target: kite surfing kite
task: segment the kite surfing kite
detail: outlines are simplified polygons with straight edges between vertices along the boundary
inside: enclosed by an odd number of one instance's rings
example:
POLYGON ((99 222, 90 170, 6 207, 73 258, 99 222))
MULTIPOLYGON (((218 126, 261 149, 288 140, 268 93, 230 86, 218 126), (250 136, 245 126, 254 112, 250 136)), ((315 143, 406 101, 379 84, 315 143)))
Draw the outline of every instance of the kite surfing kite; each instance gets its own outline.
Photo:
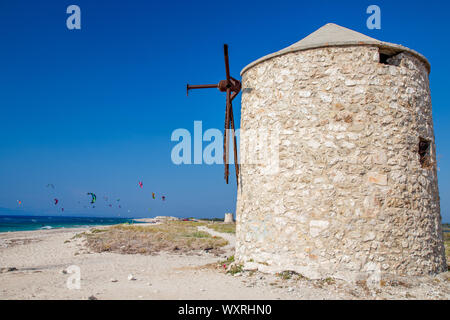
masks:
POLYGON ((17 200, 18 205, 20 206, 22 203, 22 201, 21 200, 17 200))
POLYGON ((141 181, 137 182, 139 183, 140 188, 143 188, 143 182, 141 181))
POLYGON ((96 195, 93 193, 87 193, 87 195, 91 195, 92 199, 91 197, 91 202, 90 203, 92 204, 96 202, 96 195))
POLYGON ((152 198, 155 199, 155 194, 156 193, 152 192, 152 198))
POLYGON ((57 205, 59 201, 56 197, 54 200, 55 203, 53 204, 57 205))

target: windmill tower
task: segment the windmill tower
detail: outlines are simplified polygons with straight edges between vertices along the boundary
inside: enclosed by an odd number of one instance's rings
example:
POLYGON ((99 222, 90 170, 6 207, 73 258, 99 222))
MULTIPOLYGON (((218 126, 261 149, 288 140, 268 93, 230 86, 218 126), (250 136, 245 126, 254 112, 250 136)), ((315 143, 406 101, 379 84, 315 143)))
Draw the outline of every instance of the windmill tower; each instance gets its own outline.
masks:
POLYGON ((277 137, 277 143, 270 155, 278 157, 275 170, 264 170, 260 165, 241 161, 238 192, 236 260, 249 267, 271 272, 294 270, 310 278, 334 277, 352 280, 372 274, 419 275, 447 271, 442 235, 434 137, 428 74, 430 70, 429 62, 421 54, 400 45, 382 42, 334 24, 327 24, 304 39, 282 50, 259 59, 242 69, 241 153, 249 145, 258 143, 254 135, 248 135, 247 141, 242 139, 242 132, 264 130, 277 137))

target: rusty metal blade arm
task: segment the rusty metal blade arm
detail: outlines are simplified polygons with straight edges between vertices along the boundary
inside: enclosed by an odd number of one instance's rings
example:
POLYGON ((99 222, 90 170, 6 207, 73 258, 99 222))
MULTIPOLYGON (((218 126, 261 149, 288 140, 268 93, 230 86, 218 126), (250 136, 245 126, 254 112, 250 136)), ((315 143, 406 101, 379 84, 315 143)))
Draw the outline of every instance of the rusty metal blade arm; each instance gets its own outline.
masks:
POLYGON ((229 148, 229 139, 228 130, 230 126, 230 110, 231 102, 230 98, 231 94, 231 89, 229 88, 227 89, 226 98, 226 107, 225 120, 224 141, 224 156, 225 174, 225 178, 227 185, 228 183, 229 171, 229 154, 228 156, 229 148))
POLYGON ((187 96, 189 91, 189 90, 194 89, 201 89, 214 88, 218 88, 218 85, 216 84, 197 85, 191 85, 187 84, 186 88, 187 96))
POLYGON ((230 115, 232 134, 233 142, 234 160, 235 166, 236 182, 238 186, 239 184, 239 167, 237 151, 237 143, 235 131, 235 125, 234 121, 233 110, 231 102, 230 103, 230 115))
POLYGON ((225 63, 226 77, 227 81, 230 81, 231 78, 230 73, 229 66, 228 49, 228 45, 226 44, 224 44, 224 53, 225 63))

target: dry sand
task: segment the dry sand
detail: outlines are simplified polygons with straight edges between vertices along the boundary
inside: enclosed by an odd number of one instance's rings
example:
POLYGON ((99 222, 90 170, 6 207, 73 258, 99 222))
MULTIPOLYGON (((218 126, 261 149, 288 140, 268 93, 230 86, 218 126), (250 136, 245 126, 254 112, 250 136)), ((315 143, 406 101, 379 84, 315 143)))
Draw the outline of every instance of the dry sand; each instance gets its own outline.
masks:
POLYGON ((58 229, 22 232, 0 233, 0 299, 87 299, 93 295, 98 299, 202 299, 345 299, 450 299, 450 277, 448 273, 433 277, 411 278, 378 288, 368 288, 363 284, 351 284, 336 280, 283 279, 275 275, 268 275, 255 272, 243 272, 233 276, 214 266, 226 256, 233 255, 234 245, 234 236, 230 234, 223 234, 207 229, 212 234, 226 238, 230 243, 224 256, 218 257, 202 251, 192 255, 180 255, 165 253, 152 256, 138 255, 124 255, 112 253, 91 253, 85 247, 82 238, 71 239, 78 233, 87 229, 58 229), (81 268, 81 289, 68 289, 66 283, 71 275, 63 272, 72 264, 81 268), (131 273, 136 280, 127 280, 131 273))

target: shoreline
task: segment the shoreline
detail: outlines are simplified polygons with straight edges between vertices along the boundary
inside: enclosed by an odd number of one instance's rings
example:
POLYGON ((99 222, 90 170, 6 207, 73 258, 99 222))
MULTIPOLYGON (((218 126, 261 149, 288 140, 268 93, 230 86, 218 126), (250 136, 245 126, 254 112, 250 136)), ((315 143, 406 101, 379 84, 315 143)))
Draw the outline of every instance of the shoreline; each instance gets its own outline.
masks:
MULTIPOLYGON (((110 226, 122 224, 127 223, 132 223, 141 224, 147 222, 144 220, 150 220, 153 218, 126 218, 104 217, 62 217, 69 219, 95 219, 112 220, 110 221, 119 220, 123 220, 123 222, 112 223, 104 224, 82 224, 84 223, 62 226, 51 226, 51 220, 46 224, 41 222, 35 224, 41 224, 34 229, 14 230, 10 230, 0 231, 0 235, 6 233, 22 232, 43 231, 55 230, 66 229, 83 229, 95 227, 110 226)), ((34 218, 62 218, 57 216, 2 216, 5 217, 10 217, 14 218, 16 217, 33 219, 34 218)), ((28 228, 31 224, 27 224, 28 228)))

